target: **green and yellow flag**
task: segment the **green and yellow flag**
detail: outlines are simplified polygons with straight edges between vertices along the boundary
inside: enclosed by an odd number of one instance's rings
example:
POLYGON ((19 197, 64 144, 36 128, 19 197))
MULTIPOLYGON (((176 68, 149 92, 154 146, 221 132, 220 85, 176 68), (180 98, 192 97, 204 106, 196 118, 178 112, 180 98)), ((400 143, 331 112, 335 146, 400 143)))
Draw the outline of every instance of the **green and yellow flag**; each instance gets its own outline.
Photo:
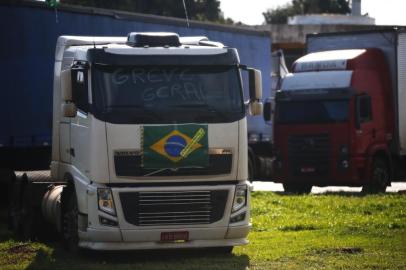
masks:
POLYGON ((207 125, 189 124, 183 125, 143 126, 143 158, 142 163, 144 168, 154 168, 158 169, 167 168, 192 167, 204 167, 208 166, 208 130, 207 125))

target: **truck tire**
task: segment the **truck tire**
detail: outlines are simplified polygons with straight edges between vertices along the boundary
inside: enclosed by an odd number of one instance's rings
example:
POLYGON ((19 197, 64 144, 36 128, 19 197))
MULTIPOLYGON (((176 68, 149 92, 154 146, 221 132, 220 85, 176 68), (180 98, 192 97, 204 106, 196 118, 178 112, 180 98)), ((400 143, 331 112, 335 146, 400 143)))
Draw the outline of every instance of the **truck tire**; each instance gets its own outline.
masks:
POLYGON ((14 182, 15 175, 13 171, 11 170, 6 170, 0 169, 0 182, 2 189, 1 187, 0 194, 0 203, 2 203, 2 205, 9 205, 11 196, 10 191, 12 187, 12 183, 14 182))
POLYGON ((15 207, 15 202, 16 202, 15 198, 16 180, 17 182, 16 176, 14 173, 13 176, 9 179, 8 190, 8 196, 7 213, 7 217, 8 229, 11 230, 13 229, 13 223, 12 218, 13 220, 12 214, 13 216, 13 210, 15 207))
POLYGON ((311 192, 312 186, 313 185, 307 184, 299 184, 283 183, 283 187, 285 192, 287 193, 294 194, 308 194, 311 192))
POLYGON ((390 178, 390 173, 389 168, 386 161, 382 158, 378 157, 374 159, 372 164, 371 173, 371 178, 368 183, 367 183, 363 186, 362 191, 364 193, 376 194, 377 193, 384 193, 386 190, 387 185, 390 184, 391 179, 390 178))
POLYGON ((21 236, 23 240, 32 240, 49 241, 54 240, 56 235, 55 230, 52 225, 47 222, 44 218, 42 213, 41 204, 44 192, 37 187, 39 186, 34 186, 35 184, 29 182, 28 184, 24 186, 22 195, 21 216, 21 236))
POLYGON ((79 250, 78 243, 79 243, 78 230, 78 212, 79 214, 78 208, 76 194, 74 190, 69 190, 72 188, 67 187, 67 190, 62 192, 68 192, 63 203, 67 203, 63 207, 62 224, 62 235, 65 248, 69 251, 75 253, 79 250))
POLYGON ((254 181, 255 169, 254 164, 251 158, 249 156, 248 161, 248 178, 249 182, 253 183, 252 182, 254 181))
POLYGON ((31 186, 28 182, 24 184, 22 192, 21 205, 21 213, 20 211, 21 219, 21 223, 20 234, 23 240, 35 240, 35 232, 34 219, 34 215, 39 213, 34 213, 34 203, 32 199, 32 193, 31 186))
POLYGON ((26 174, 16 177, 15 178, 11 186, 10 191, 11 196, 10 198, 8 210, 8 226, 11 231, 18 237, 21 233, 21 226, 22 224, 21 217, 22 199, 24 186, 26 185, 27 179, 26 174))

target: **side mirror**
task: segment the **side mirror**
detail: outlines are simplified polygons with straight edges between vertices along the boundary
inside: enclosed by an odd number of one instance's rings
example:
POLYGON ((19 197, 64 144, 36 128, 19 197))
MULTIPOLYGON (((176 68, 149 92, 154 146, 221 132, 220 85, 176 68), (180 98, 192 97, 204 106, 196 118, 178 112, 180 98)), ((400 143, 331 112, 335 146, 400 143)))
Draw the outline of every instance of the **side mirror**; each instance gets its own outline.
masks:
POLYGON ((60 79, 61 85, 61 92, 62 100, 65 101, 72 101, 72 87, 71 70, 69 69, 65 70, 64 69, 61 73, 60 79))
POLYGON ((264 107, 263 116, 264 120, 268 122, 271 121, 272 117, 272 104, 270 100, 269 99, 264 103, 264 107))
POLYGON ((76 116, 77 112, 77 108, 75 104, 73 103, 63 103, 62 106, 62 114, 64 117, 68 117, 71 118, 76 116))
POLYGON ((250 114, 254 116, 262 114, 263 110, 263 103, 260 101, 253 101, 249 103, 249 106, 250 114))
POLYGON ((261 71, 251 68, 247 68, 249 79, 249 89, 250 99, 249 106, 250 114, 254 116, 262 114, 263 110, 263 105, 261 101, 262 97, 262 80, 261 71))
POLYGON ((262 99, 262 80, 261 71, 252 68, 248 68, 249 80, 249 87, 250 99, 251 101, 258 100, 262 99))

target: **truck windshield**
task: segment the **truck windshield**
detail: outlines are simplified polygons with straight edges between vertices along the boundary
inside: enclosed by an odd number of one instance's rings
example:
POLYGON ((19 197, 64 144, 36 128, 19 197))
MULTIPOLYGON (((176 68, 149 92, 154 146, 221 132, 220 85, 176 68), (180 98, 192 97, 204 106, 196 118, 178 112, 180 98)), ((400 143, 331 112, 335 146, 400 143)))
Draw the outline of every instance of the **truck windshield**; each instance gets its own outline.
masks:
POLYGON ((225 66, 209 66, 205 67, 185 66, 140 66, 134 67, 104 66, 96 64, 93 70, 93 101, 95 109, 99 115, 107 121, 117 123, 141 123, 206 122, 210 123, 219 122, 232 122, 240 119, 245 116, 240 77, 237 67, 225 66))
POLYGON ((282 124, 289 124, 293 123, 297 124, 304 123, 328 123, 345 122, 348 118, 349 104, 349 100, 335 100, 323 101, 307 100, 305 101, 286 101, 278 102, 276 114, 276 122, 282 124))

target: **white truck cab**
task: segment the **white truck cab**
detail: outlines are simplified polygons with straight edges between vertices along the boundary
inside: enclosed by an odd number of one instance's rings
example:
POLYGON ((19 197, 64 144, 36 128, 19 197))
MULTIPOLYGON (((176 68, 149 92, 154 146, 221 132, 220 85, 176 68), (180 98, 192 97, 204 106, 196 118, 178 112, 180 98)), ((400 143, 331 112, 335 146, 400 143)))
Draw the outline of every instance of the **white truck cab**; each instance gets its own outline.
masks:
POLYGON ((96 37, 60 36, 57 42, 54 76, 53 125, 51 178, 66 183, 49 189, 42 200, 42 210, 46 219, 55 224, 69 246, 101 250, 150 249, 212 247, 229 247, 247 244, 247 236, 250 229, 250 200, 247 167, 247 133, 246 110, 255 115, 261 113, 261 72, 240 65, 237 51, 202 37, 180 37, 173 33, 131 33, 126 37, 96 37), (244 103, 241 73, 242 68, 249 72, 250 100, 244 103))

